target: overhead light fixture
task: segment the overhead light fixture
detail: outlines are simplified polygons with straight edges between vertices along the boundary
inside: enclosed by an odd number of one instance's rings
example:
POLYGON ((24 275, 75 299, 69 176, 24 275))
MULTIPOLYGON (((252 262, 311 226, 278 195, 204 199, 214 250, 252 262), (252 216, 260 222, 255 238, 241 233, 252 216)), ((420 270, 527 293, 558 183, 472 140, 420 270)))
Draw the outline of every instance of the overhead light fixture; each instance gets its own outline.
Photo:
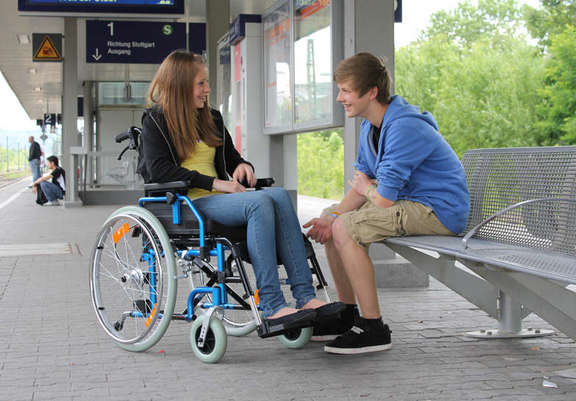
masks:
POLYGON ((43 89, 40 87, 35 87, 34 90, 35 92, 39 92, 43 89))
POLYGON ((31 74, 35 74, 37 73, 37 69, 35 68, 29 68, 28 72, 31 74))
POLYGON ((30 38, 28 34, 18 34, 17 37, 18 41, 21 45, 25 45, 30 43, 30 38))

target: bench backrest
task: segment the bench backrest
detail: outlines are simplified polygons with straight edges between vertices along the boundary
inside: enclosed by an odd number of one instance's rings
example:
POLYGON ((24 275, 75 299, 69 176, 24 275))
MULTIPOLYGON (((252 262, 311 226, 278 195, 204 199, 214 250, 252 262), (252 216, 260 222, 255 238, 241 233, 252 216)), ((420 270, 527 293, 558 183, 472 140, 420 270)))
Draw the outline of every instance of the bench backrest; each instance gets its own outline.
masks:
POLYGON ((541 202, 528 204, 513 210, 494 220, 479 230, 475 237, 534 248, 551 249, 559 252, 576 256, 576 147, 513 148, 469 150, 464 156, 462 162, 466 171, 471 200, 471 208, 467 231, 498 211, 521 201, 539 198, 573 198, 575 202, 541 202))

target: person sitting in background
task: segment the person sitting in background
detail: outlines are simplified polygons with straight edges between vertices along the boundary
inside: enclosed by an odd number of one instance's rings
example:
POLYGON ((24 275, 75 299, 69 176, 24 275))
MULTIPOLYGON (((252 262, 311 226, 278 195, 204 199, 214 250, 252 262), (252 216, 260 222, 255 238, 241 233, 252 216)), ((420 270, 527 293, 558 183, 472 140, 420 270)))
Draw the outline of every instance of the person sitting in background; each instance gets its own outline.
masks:
POLYGON ((59 160, 57 156, 52 155, 47 158, 47 165, 50 170, 51 171, 33 182, 33 190, 36 194, 39 186, 47 201, 45 203, 37 199, 37 203, 46 206, 56 206, 60 205, 59 200, 64 198, 65 192, 65 170, 59 166, 59 160))

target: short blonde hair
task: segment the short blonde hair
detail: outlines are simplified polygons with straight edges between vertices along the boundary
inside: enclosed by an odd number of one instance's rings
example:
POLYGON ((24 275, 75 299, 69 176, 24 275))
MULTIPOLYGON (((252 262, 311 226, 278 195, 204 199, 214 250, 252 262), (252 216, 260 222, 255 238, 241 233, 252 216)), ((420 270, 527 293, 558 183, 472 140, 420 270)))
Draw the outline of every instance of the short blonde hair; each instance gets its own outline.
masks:
POLYGON ((353 89, 359 92, 360 96, 364 96, 371 88, 377 87, 378 90, 377 101, 382 104, 388 104, 390 100, 391 77, 383 59, 367 52, 362 52, 348 58, 339 63, 334 74, 334 79, 338 84, 346 81, 351 83, 353 89))

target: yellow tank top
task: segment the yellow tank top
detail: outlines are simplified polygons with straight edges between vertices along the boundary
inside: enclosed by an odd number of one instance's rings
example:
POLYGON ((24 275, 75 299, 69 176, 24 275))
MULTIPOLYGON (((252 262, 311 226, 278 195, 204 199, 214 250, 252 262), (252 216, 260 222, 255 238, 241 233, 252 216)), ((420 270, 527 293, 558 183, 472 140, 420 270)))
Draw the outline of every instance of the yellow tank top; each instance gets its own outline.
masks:
MULTIPOLYGON (((207 145, 203 142, 199 142, 196 146, 194 153, 188 157, 188 158, 181 162, 181 167, 191 170, 195 170, 204 175, 215 177, 217 177, 217 173, 215 168, 214 161, 215 153, 216 149, 207 145)), ((193 188, 188 191, 188 197, 191 199, 202 197, 208 195, 219 194, 223 192, 214 191, 210 191, 200 188, 193 188)))

